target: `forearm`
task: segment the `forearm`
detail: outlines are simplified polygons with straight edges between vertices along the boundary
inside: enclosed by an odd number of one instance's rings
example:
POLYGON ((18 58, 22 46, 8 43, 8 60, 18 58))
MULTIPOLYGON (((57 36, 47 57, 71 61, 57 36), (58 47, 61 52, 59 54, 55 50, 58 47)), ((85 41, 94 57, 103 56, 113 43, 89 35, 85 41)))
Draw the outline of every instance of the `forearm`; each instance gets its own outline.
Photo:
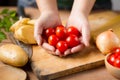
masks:
POLYGON ((44 13, 45 12, 49 12, 58 13, 57 4, 56 0, 36 0, 38 7, 40 11, 40 12, 44 13))
POLYGON ((88 16, 88 15, 90 12, 95 2, 95 0, 74 0, 73 6, 72 9, 71 14, 77 14, 81 13, 87 16, 88 16))

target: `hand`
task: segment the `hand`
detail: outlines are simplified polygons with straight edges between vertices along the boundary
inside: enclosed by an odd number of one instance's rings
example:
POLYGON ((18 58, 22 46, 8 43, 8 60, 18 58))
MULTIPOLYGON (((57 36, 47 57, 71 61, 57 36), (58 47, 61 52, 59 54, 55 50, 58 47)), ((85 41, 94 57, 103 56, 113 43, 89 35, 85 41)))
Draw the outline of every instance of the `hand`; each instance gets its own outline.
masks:
MULTIPOLYGON (((81 44, 77 46, 72 48, 71 51, 71 53, 74 53, 80 51, 85 47, 88 47, 89 46, 90 34, 90 29, 87 17, 83 14, 76 14, 74 15, 73 13, 72 16, 71 14, 69 18, 66 26, 69 27, 70 26, 74 26, 79 30, 82 35, 80 38, 80 40, 83 42, 81 44)), ((68 54, 69 54, 69 53, 68 52, 68 54)))
POLYGON ((51 51, 54 52, 55 50, 55 48, 47 43, 46 42, 42 37, 43 30, 50 27, 55 27, 62 24, 61 23, 59 16, 57 14, 49 12, 45 12, 47 13, 41 13, 40 17, 38 18, 35 24, 34 35, 35 38, 38 44, 39 45, 46 49, 51 51))
POLYGON ((59 16, 56 14, 51 12, 47 12, 45 13, 41 13, 40 17, 38 18, 35 24, 34 35, 35 38, 38 44, 38 45, 42 45, 43 41, 42 36, 41 36, 43 32, 44 29, 51 27, 56 27, 57 25, 61 25, 61 22, 59 16))
POLYGON ((61 55, 61 54, 58 49, 56 49, 52 46, 45 42, 43 40, 41 34, 42 36, 43 29, 45 29, 49 27, 56 27, 57 25, 61 25, 61 22, 59 16, 55 15, 57 16, 54 15, 53 17, 53 14, 48 14, 49 13, 45 14, 41 14, 41 15, 36 22, 35 27, 34 35, 36 40, 37 40, 38 45, 42 45, 42 47, 46 48, 48 50, 52 51, 52 54, 62 56, 65 56, 69 54, 77 52, 81 50, 86 46, 89 46, 89 42, 90 34, 88 22, 87 18, 83 15, 84 16, 80 15, 74 16, 70 16, 68 20, 67 27, 72 26, 76 26, 76 27, 80 32, 82 35, 83 36, 79 38, 81 39, 80 42, 82 39, 82 44, 78 45, 79 46, 74 47, 71 49, 67 49, 64 53, 64 55, 61 55))

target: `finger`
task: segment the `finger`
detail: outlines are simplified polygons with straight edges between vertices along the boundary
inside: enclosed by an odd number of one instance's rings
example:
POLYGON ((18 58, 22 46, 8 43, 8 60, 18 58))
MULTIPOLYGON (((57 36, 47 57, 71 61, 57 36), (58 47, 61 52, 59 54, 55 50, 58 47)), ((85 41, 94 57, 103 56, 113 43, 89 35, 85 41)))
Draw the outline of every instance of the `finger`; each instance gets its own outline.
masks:
POLYGON ((60 55, 61 54, 59 50, 57 49, 56 48, 55 55, 60 55))
POLYGON ((77 46, 76 46, 71 49, 71 53, 75 53, 82 50, 84 47, 84 45, 82 44, 77 46))
POLYGON ((36 22, 34 26, 35 26, 34 32, 38 34, 42 34, 43 30, 43 26, 41 22, 37 21, 36 22))
POLYGON ((63 57, 65 55, 61 54, 61 52, 57 49, 56 48, 55 54, 59 56, 59 57, 63 57))
POLYGON ((39 34, 34 33, 34 37, 37 42, 38 45, 41 45, 42 43, 42 36, 39 34))
POLYGON ((43 40, 42 41, 42 36, 41 35, 37 35, 36 38, 37 44, 40 46, 41 45, 43 40))
POLYGON ((67 54, 71 54, 71 51, 72 50, 68 49, 64 52, 64 56, 69 55, 67 54))
POLYGON ((40 44, 41 46, 42 40, 42 35, 41 37, 43 30, 43 26, 42 28, 41 24, 37 23, 35 23, 34 34, 34 36, 39 46, 40 44))
POLYGON ((88 47, 89 46, 90 34, 90 29, 87 27, 83 26, 82 31, 82 40, 85 46, 88 47))
POLYGON ((54 52, 55 50, 55 48, 49 44, 48 43, 44 43, 43 42, 42 47, 50 51, 54 52))

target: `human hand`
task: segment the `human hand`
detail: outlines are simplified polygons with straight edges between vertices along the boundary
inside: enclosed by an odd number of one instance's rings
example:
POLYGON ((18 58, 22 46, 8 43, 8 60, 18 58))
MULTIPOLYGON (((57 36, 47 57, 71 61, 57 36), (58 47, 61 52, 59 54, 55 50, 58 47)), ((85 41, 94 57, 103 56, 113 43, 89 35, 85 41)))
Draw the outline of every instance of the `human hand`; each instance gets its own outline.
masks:
POLYGON ((38 45, 42 45, 43 40, 42 37, 43 30, 50 27, 56 27, 57 25, 61 25, 61 22, 59 16, 57 14, 49 12, 45 12, 47 13, 41 13, 40 17, 36 20, 35 25, 34 32, 34 36, 38 44, 38 45))
POLYGON ((81 34, 80 40, 81 44, 70 49, 72 50, 69 51, 72 51, 66 54, 74 53, 80 51, 85 47, 88 47, 89 46, 90 34, 90 29, 87 17, 83 14, 73 14, 71 15, 70 16, 67 23, 66 27, 73 26, 77 28, 81 34))
POLYGON ((49 14, 44 14, 42 15, 41 13, 41 15, 36 22, 35 27, 35 31, 33 32, 35 32, 34 36, 35 34, 35 38, 37 41, 38 45, 40 45, 48 50, 52 51, 52 54, 62 56, 67 56, 65 55, 71 54, 77 52, 81 50, 86 46, 89 46, 90 33, 89 26, 87 18, 83 15, 79 15, 71 16, 69 17, 68 22, 66 26, 68 27, 70 26, 74 26, 79 30, 82 35, 80 38, 80 40, 81 44, 70 49, 67 49, 64 53, 64 55, 61 55, 60 51, 59 50, 54 48, 54 47, 47 43, 48 42, 43 41, 42 35, 43 29, 45 29, 51 27, 56 27, 57 25, 61 25, 61 22, 59 16, 55 16, 54 14, 54 16, 51 14, 47 15, 49 14))
POLYGON ((59 16, 57 14, 49 12, 45 12, 47 13, 41 13, 40 17, 38 18, 35 24, 34 32, 34 36, 38 44, 39 45, 43 46, 43 47, 48 49, 49 50, 53 51, 56 49, 54 47, 48 44, 46 45, 44 47, 44 44, 46 44, 46 40, 45 42, 44 39, 42 37, 43 30, 50 27, 56 27, 57 25, 61 25, 61 22, 59 16), (48 48, 48 46, 49 46, 49 47, 48 48))

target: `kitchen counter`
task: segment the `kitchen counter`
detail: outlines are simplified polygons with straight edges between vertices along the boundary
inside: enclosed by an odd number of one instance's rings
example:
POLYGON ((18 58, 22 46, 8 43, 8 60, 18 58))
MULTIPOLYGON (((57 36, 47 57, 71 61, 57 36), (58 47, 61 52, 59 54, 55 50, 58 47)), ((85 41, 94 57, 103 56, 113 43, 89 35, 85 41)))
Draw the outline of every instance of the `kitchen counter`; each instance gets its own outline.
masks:
MULTIPOLYGON (((100 66, 96 68, 80 72, 66 76, 55 79, 53 80, 103 80, 101 79, 106 80, 117 80, 117 79, 110 75, 107 71, 104 65, 102 66, 100 66)), ((33 19, 37 19, 35 18, 39 17, 40 11, 39 13, 38 9, 32 8, 29 8, 25 9, 26 14, 27 14, 33 19)), ((70 12, 68 11, 60 11, 60 15, 63 22, 65 23, 67 20, 70 12)), ((28 74, 29 80, 38 80, 36 76, 35 76, 33 72, 28 70, 28 72, 26 69, 26 71, 28 74)), ((6 7, 7 8, 16 10, 16 8, 14 7, 6 7)), ((6 8, 4 7, 0 7, 0 11, 4 8, 6 8)), ((96 11, 98 12, 93 12, 90 14, 100 12, 102 11, 96 11)), ((4 41, 3 42, 3 43, 10 42, 6 40, 4 41)))

